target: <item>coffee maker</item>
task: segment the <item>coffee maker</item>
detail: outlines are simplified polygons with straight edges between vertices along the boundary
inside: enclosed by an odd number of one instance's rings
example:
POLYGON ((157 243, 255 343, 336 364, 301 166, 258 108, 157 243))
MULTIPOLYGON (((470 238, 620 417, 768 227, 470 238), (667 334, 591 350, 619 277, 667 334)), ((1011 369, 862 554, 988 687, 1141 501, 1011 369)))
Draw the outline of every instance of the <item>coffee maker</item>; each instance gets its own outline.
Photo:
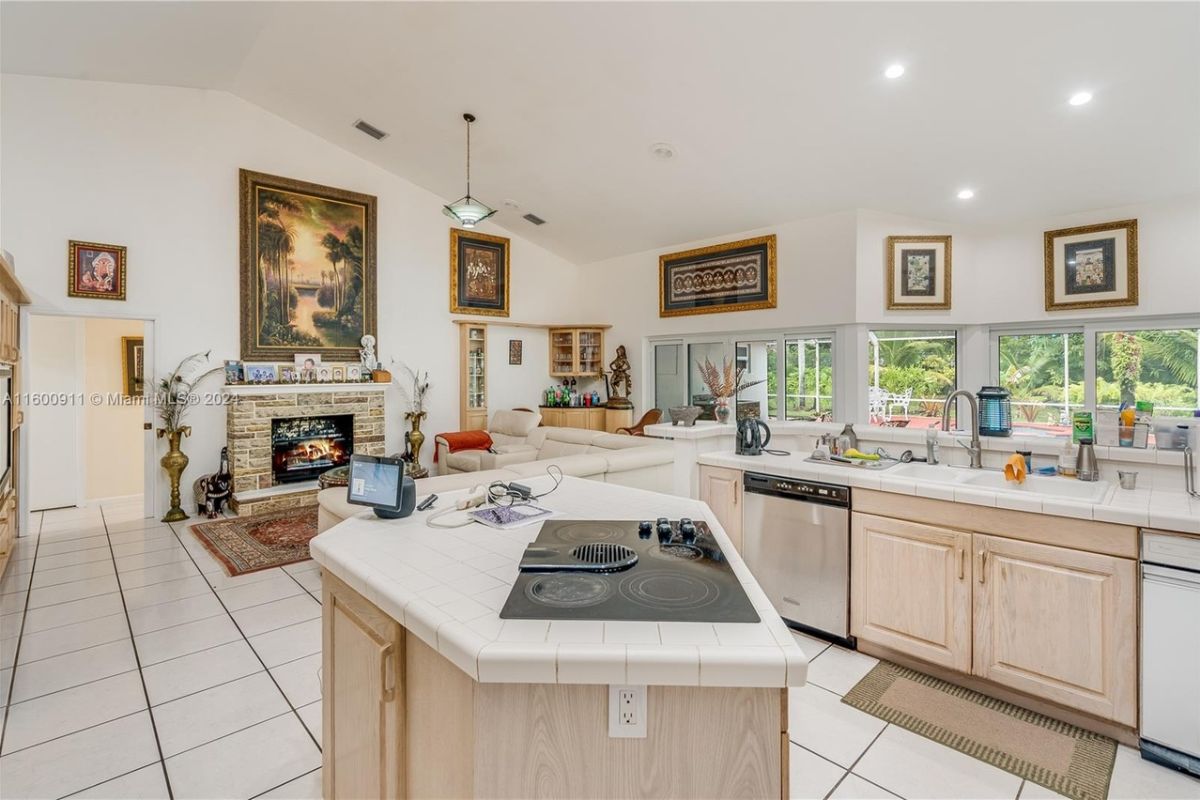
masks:
POLYGON ((736 453, 740 455, 749 455, 754 456, 761 455, 764 449, 769 443, 771 436, 770 428, 762 420, 755 418, 744 418, 738 421, 736 440, 736 453))

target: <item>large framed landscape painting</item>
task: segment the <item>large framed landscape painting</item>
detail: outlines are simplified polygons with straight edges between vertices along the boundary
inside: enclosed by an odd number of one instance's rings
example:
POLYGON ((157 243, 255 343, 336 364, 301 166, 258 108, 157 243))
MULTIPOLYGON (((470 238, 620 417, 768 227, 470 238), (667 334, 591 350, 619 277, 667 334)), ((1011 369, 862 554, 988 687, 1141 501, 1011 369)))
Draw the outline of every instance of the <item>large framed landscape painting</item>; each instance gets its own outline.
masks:
POLYGON ((240 169, 241 355, 244 360, 290 361, 296 352, 320 354, 326 361, 358 361, 360 339, 366 334, 376 335, 376 197, 368 195, 240 169))
POLYGON ((1045 306, 1047 311, 1120 306, 1134 306, 1138 304, 1138 272, 1137 219, 1105 223, 1044 232, 1044 262, 1045 306))
POLYGON ((490 316, 509 316, 509 286, 510 268, 509 255, 510 239, 451 228, 450 236, 450 312, 490 316))
POLYGON ((952 274, 952 238, 948 236, 888 236, 886 244, 887 254, 886 281, 887 291, 886 306, 887 310, 945 310, 951 308, 952 274))
POLYGON ((776 238, 774 234, 659 256, 659 285, 660 317, 775 308, 777 303, 776 238))

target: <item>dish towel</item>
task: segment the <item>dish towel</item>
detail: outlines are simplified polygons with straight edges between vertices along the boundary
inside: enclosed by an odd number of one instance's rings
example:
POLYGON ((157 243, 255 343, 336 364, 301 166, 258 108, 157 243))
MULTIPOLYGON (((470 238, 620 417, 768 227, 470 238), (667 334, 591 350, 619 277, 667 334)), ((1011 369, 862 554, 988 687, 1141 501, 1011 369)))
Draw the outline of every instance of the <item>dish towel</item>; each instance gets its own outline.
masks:
POLYGON ((1014 453, 1010 457, 1004 467, 1004 474, 1007 481, 1022 484, 1025 482, 1027 471, 1026 463, 1024 458, 1021 454, 1014 453))

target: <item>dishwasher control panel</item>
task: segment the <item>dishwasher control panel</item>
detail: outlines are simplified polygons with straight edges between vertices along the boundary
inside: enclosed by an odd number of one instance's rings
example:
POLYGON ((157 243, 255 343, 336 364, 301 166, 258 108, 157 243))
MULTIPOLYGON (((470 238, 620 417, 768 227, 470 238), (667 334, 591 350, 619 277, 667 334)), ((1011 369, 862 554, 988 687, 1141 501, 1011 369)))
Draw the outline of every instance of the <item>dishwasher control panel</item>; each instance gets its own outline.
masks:
POLYGON ((850 507, 850 491, 849 487, 808 480, 778 477, 747 472, 744 477, 744 489, 749 492, 799 499, 843 507, 850 507))

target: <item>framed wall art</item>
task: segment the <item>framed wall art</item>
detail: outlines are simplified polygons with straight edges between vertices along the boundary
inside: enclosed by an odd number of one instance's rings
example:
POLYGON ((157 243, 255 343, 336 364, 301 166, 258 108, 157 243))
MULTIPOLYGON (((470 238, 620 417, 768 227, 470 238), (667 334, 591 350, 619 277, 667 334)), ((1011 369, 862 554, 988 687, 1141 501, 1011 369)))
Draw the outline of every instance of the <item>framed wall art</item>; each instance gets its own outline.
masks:
POLYGON ((509 317, 510 239, 456 229, 450 229, 450 313, 509 317))
POLYGON ((376 200, 373 196, 240 169, 241 358, 285 361, 298 352, 318 353, 328 360, 357 360, 361 336, 376 333, 376 200))
POLYGON ((522 365, 523 361, 523 340, 514 339, 508 341, 509 349, 509 365, 522 365))
POLYGON ((665 317, 774 308, 777 301, 776 236, 765 236, 664 255, 659 257, 659 295, 660 317, 665 317))
POLYGON ((70 240, 68 259, 68 296, 73 297, 104 299, 124 301, 126 297, 126 250, 125 246, 70 240))
POLYGON ((1044 232, 1044 273, 1045 305, 1046 311, 1138 305, 1137 238, 1137 219, 1105 223, 1044 232))
POLYGON ((888 236, 886 244, 887 255, 886 278, 886 309, 891 310, 934 310, 951 308, 952 273, 952 236, 888 236))
POLYGON ((144 337, 128 337, 122 336, 121 340, 122 358, 122 384, 124 396, 135 397, 143 395, 145 390, 144 377, 144 337))

